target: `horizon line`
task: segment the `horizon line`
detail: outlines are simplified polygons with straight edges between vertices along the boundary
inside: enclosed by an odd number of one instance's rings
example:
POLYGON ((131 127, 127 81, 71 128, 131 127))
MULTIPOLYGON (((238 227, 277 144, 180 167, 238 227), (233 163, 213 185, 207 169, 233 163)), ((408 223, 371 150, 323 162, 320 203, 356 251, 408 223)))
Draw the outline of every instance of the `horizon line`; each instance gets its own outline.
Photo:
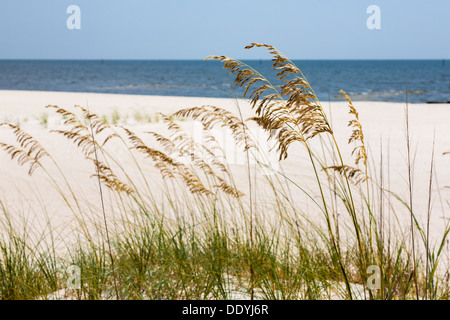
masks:
MULTIPOLYGON (((172 59, 162 58, 146 58, 142 59, 134 58, 0 58, 0 61, 207 61, 204 59, 190 59, 176 58, 172 59)), ((306 58, 293 58, 289 60, 306 61, 406 61, 410 60, 415 61, 441 61, 450 60, 450 58, 322 58, 318 59, 306 58)), ((254 58, 250 59, 246 59, 232 58, 236 60, 249 61, 272 61, 272 59, 256 59, 254 58)))

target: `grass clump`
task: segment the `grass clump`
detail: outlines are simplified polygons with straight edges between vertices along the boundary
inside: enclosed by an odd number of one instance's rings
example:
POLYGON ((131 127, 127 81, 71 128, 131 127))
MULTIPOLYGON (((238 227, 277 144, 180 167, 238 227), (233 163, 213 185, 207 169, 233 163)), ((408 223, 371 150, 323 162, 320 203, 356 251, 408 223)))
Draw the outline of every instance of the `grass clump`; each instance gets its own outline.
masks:
MULTIPOLYGON (((16 139, 16 144, 1 143, 0 147, 21 164, 28 167, 30 176, 37 170, 44 171, 80 223, 79 245, 61 257, 51 250, 49 255, 27 254, 30 249, 26 236, 18 237, 12 232, 0 244, 0 299, 41 298, 62 289, 64 298, 83 299, 372 299, 448 299, 448 273, 440 274, 438 268, 450 231, 448 223, 435 248, 431 246, 429 230, 420 225, 410 199, 405 201, 385 188, 382 174, 384 158, 380 159, 380 179, 369 163, 370 155, 357 109, 348 95, 342 91, 348 102, 351 134, 348 141, 354 148, 350 155, 343 154, 328 116, 306 78, 295 64, 271 45, 253 43, 245 48, 265 48, 271 56, 278 83, 272 83, 249 64, 223 56, 212 56, 207 59, 219 60, 235 79, 235 85, 244 89, 254 115, 245 120, 240 109, 235 112, 216 106, 204 105, 179 110, 172 115, 157 114, 168 132, 146 131, 142 137, 120 123, 118 113, 109 121, 79 105, 72 110, 56 106, 47 106, 64 119, 64 128, 51 131, 73 143, 96 170, 92 177, 99 182, 103 220, 92 229, 85 224, 86 212, 64 173, 43 146, 19 127, 8 123, 2 124, 16 139), (275 143, 278 159, 282 161, 291 157, 291 149, 301 147, 308 165, 313 179, 307 185, 293 179, 281 169, 273 168, 263 160, 268 157, 252 134, 252 128, 261 128, 275 143), (214 133, 217 128, 227 129, 235 145, 244 156, 245 183, 239 181, 214 133), (400 234, 393 225, 387 229, 383 211, 385 206, 393 207, 391 198, 401 203, 411 219, 410 232, 420 237, 411 239, 400 234), (78 266, 81 273, 80 288, 68 289, 61 275, 68 264, 78 266), (109 149, 112 143, 124 147, 135 168, 124 167, 109 149), (204 139, 199 143, 182 125, 196 120, 202 126, 204 139), (118 221, 107 220, 107 210, 122 214, 118 221), (151 174, 142 167, 148 160, 159 175, 151 174), (262 169, 271 171, 272 175, 260 175, 262 169), (298 201, 301 197, 309 203, 307 207, 298 201), (67 188, 63 188, 57 181, 64 181, 67 188), (351 166, 343 160, 352 158, 351 166), (54 171, 63 179, 56 180, 54 171), (52 164, 57 170, 46 169, 52 164), (257 166, 249 164, 256 159, 257 166)), ((135 121, 143 121, 142 114, 134 114, 135 121)))

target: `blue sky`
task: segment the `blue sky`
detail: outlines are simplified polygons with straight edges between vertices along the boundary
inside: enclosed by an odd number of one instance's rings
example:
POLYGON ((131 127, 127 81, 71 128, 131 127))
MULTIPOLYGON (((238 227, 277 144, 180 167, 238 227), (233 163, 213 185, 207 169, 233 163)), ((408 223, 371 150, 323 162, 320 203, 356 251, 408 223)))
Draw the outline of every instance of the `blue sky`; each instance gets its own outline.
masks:
POLYGON ((229 0, 225 1, 207 0, 166 0, 162 1, 144 0, 17 0, 11 1, 1 0, 0 5, 0 59, 202 59, 211 54, 226 55, 241 59, 263 59, 268 57, 264 49, 247 51, 242 48, 250 42, 262 42, 272 44, 293 59, 450 59, 450 0, 421 1, 415 0, 340 0, 303 1, 285 0, 229 0), (78 5, 81 10, 81 30, 69 30, 66 26, 67 15, 66 10, 69 5, 78 5), (365 12, 369 5, 378 5, 381 10, 381 30, 369 30, 365 24, 370 15, 365 12))

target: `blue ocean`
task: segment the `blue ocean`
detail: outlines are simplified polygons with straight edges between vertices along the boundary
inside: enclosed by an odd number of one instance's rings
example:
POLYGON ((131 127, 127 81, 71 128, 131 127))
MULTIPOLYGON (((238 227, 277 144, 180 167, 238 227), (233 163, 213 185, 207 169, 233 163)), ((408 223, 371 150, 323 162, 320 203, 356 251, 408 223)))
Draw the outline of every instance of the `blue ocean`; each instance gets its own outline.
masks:
MULTIPOLYGON (((74 60, 0 60, 0 90, 24 90, 90 92, 101 93, 182 96, 221 97, 242 97, 243 89, 232 87, 233 79, 222 67, 222 63, 217 61, 189 60, 151 60, 143 61, 129 60, 125 61, 99 60, 94 61, 74 60)), ((353 100, 364 100, 398 102, 405 102, 407 89, 409 102, 425 103, 450 103, 450 61, 440 60, 298 60, 294 62, 302 71, 313 87, 320 100, 325 101, 343 100, 343 96, 338 93, 341 89, 349 93, 353 100)), ((271 68, 271 60, 244 61, 258 70, 271 81, 275 81, 275 74, 271 68)))

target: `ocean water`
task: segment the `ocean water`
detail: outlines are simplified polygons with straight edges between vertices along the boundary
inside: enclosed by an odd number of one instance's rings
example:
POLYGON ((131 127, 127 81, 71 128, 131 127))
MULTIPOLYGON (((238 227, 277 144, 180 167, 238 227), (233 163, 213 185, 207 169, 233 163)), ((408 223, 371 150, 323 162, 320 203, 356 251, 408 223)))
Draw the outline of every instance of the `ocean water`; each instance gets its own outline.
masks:
MULTIPOLYGON (((106 61, 64 60, 0 60, 0 90, 25 90, 60 91, 179 96, 226 97, 242 97, 243 88, 233 88, 233 78, 222 67, 222 63, 216 61, 188 60, 106 61)), ((353 100, 405 102, 406 98, 405 91, 408 87, 408 102, 450 102, 450 61, 438 60, 297 60, 293 62, 300 68, 311 84, 321 101, 342 100, 343 96, 338 92, 342 89, 349 93, 353 100)), ((275 74, 271 68, 271 60, 244 61, 258 70, 271 81, 275 81, 275 74)))

